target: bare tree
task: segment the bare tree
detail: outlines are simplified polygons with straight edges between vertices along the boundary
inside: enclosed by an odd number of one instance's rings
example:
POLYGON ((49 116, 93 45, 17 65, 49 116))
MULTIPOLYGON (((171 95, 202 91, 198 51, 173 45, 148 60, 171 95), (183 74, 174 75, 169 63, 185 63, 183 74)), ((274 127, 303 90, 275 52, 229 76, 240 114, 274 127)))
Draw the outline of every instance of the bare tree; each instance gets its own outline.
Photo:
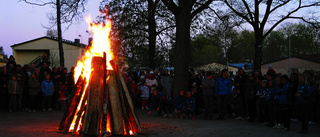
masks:
POLYGON ((201 12, 205 9, 209 7, 213 0, 161 0, 168 8, 173 14, 175 16, 176 30, 176 43, 173 48, 174 61, 175 75, 173 90, 173 95, 178 95, 179 90, 187 90, 189 77, 188 78, 189 61, 191 53, 190 52, 190 28, 192 20, 201 12))
POLYGON ((73 22, 73 21, 77 21, 82 18, 82 14, 85 10, 85 7, 87 3, 87 0, 53 0, 43 1, 39 2, 35 0, 34 1, 30 0, 19 0, 28 4, 40 6, 44 6, 49 5, 55 7, 56 13, 57 14, 53 14, 49 15, 49 20, 53 23, 52 27, 56 25, 57 27, 58 38, 59 54, 60 62, 60 66, 64 67, 64 54, 62 42, 62 31, 61 24, 65 23, 68 24, 68 28, 73 22))
POLYGON ((255 43, 254 45, 255 49, 254 66, 254 70, 261 70, 262 54, 262 45, 263 41, 277 26, 283 22, 288 19, 298 19, 311 24, 317 24, 318 20, 316 16, 316 11, 314 10, 304 15, 310 15, 308 16, 304 16, 297 14, 300 11, 309 9, 313 7, 319 6, 320 4, 319 0, 221 0, 231 11, 231 13, 235 14, 240 17, 252 26, 255 33, 255 43), (270 27, 265 27, 270 24, 270 27))

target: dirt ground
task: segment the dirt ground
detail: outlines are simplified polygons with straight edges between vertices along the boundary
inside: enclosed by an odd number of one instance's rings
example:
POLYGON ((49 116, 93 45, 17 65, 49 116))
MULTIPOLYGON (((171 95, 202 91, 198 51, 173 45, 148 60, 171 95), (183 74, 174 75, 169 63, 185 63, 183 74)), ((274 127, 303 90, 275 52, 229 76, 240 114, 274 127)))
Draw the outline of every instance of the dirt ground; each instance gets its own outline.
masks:
MULTIPOLYGON (((300 128, 300 122, 292 122, 290 131, 284 131, 267 127, 262 124, 254 123, 249 123, 245 120, 236 120, 233 118, 229 118, 226 120, 205 120, 199 117, 194 120, 188 119, 165 118, 158 116, 155 114, 147 115, 147 110, 136 110, 143 130, 138 136, 155 137, 168 137, 166 136, 179 137, 191 136, 200 137, 264 137, 298 137, 302 136, 311 137, 320 137, 320 125, 309 125, 309 134, 300 134, 296 133, 300 128)), ((57 111, 45 112, 40 111, 32 113, 24 112, 0 112, 0 137, 69 137, 73 135, 67 134, 59 133, 57 129, 60 121, 63 115, 63 111, 57 111)))

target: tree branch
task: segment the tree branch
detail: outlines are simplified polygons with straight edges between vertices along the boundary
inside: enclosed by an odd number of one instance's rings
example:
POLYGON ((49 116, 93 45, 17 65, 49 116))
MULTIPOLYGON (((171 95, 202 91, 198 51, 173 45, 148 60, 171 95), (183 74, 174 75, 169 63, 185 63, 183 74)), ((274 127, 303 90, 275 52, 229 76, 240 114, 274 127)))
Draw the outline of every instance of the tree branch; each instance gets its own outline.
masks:
POLYGON ((195 18, 193 17, 195 16, 199 13, 203 11, 205 9, 209 7, 209 6, 213 1, 214 0, 209 0, 207 1, 198 8, 191 13, 191 18, 195 18))
POLYGON ((239 12, 234 8, 233 8, 227 0, 224 0, 224 2, 235 14, 239 16, 245 20, 250 24, 253 26, 254 24, 253 25, 253 20, 251 20, 246 16, 239 12))
POLYGON ((174 14, 176 14, 178 6, 175 4, 173 0, 160 0, 164 3, 163 4, 167 6, 170 11, 174 14))
POLYGON ((55 3, 51 1, 52 2, 50 2, 36 3, 28 1, 29 0, 21 0, 17 2, 22 2, 20 1, 27 3, 28 4, 40 6, 44 6, 52 4, 56 4, 55 3))

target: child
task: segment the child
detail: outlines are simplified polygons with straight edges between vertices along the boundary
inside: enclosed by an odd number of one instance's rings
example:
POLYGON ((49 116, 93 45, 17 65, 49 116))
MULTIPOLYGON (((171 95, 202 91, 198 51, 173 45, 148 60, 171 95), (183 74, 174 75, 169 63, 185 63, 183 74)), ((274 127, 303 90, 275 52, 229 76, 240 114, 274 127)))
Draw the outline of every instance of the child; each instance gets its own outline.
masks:
POLYGON ((52 81, 51 79, 50 81, 50 76, 51 75, 47 74, 41 84, 41 88, 43 95, 42 106, 43 104, 43 111, 46 111, 46 109, 49 111, 54 110, 51 107, 51 100, 54 90, 54 85, 52 81))
POLYGON ((58 99, 60 103, 61 109, 61 110, 65 110, 66 108, 66 98, 67 86, 61 82, 59 82, 60 87, 59 92, 59 98, 58 99))
POLYGON ((12 110, 15 111, 17 111, 17 101, 19 93, 19 88, 18 83, 16 79, 16 77, 14 74, 9 82, 8 90, 9 98, 9 112, 12 112, 12 110))
POLYGON ((164 113, 164 117, 167 117, 168 116, 168 112, 169 112, 169 116, 171 119, 172 115, 173 106, 171 97, 165 94, 163 94, 161 98, 161 100, 160 105, 165 114, 164 113))
POLYGON ((195 111, 195 106, 196 104, 195 99, 191 96, 191 92, 187 92, 186 99, 185 97, 185 102, 186 110, 185 108, 186 114, 186 118, 187 120, 190 116, 194 121, 195 112, 194 109, 195 111))
POLYGON ((256 96, 257 96, 258 108, 258 114, 259 118, 258 122, 267 122, 268 120, 267 115, 268 115, 267 111, 266 98, 268 91, 267 86, 266 88, 267 84, 267 81, 263 80, 260 84, 261 85, 258 85, 256 96))
POLYGON ((149 107, 150 107, 148 114, 149 115, 151 114, 151 110, 152 112, 155 108, 158 113, 158 116, 161 116, 161 110, 160 106, 162 93, 157 91, 155 88, 151 97, 150 97, 151 99, 149 107))
POLYGON ((184 92, 182 89, 179 93, 179 96, 175 97, 174 102, 174 106, 176 114, 176 118, 180 118, 183 119, 183 111, 185 107, 185 101, 184 92))
POLYGON ((142 102, 142 109, 147 108, 145 109, 150 109, 147 107, 147 103, 149 96, 149 89, 146 84, 147 83, 143 82, 143 86, 139 86, 141 87, 139 88, 141 91, 141 95, 140 95, 142 102))

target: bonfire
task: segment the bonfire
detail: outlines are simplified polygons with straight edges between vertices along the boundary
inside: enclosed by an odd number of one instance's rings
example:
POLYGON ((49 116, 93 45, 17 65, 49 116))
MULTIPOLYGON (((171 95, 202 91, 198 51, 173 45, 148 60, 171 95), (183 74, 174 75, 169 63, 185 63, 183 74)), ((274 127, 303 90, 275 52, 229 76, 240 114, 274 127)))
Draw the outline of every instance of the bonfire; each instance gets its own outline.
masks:
POLYGON ((93 35, 93 41, 85 53, 77 63, 74 76, 75 82, 76 85, 71 94, 70 100, 71 102, 62 119, 59 126, 59 131, 66 133, 90 135, 100 136, 115 135, 135 135, 141 131, 140 123, 135 113, 131 98, 121 73, 121 67, 118 62, 112 51, 109 36, 112 23, 108 18, 105 23, 96 24, 92 22, 91 17, 86 17, 86 20, 93 35))

